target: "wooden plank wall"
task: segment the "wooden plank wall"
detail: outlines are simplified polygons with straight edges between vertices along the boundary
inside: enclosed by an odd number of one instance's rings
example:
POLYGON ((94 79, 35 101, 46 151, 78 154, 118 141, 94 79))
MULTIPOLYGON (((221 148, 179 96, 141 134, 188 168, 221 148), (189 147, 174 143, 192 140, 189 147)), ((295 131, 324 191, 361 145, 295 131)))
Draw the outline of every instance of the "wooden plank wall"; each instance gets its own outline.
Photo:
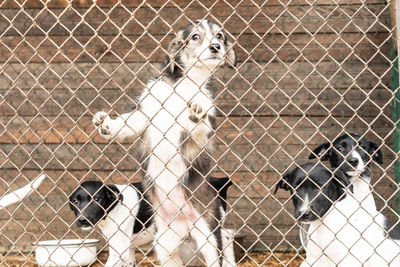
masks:
POLYGON ((12 206, 0 212, 0 244, 4 250, 29 250, 32 241, 54 238, 86 236, 73 226, 73 219, 66 202, 69 193, 83 180, 100 179, 110 182, 129 182, 141 179, 131 153, 131 143, 108 144, 95 132, 91 122, 92 115, 98 110, 112 110, 114 114, 128 111, 135 107, 135 99, 149 78, 158 72, 172 33, 192 20, 202 18, 219 19, 234 42, 239 62, 236 70, 223 69, 215 81, 218 114, 214 157, 216 161, 214 174, 218 176, 230 175, 235 184, 229 193, 230 213, 227 227, 239 229, 245 236, 244 246, 249 250, 295 250, 300 249, 297 226, 291 217, 292 207, 285 192, 273 195, 272 190, 281 173, 298 163, 306 162, 309 153, 316 145, 345 131, 364 134, 382 145, 386 161, 382 167, 373 163, 376 192, 388 200, 386 205, 380 200, 378 204, 392 217, 391 205, 395 186, 392 177, 392 137, 390 72, 391 64, 389 57, 391 30, 388 5, 382 0, 361 1, 353 0, 334 1, 318 0, 312 6, 306 1, 212 1, 190 2, 179 0, 168 2, 152 0, 142 4, 137 1, 102 0, 93 5, 91 1, 75 1, 71 7, 66 0, 51 1, 45 7, 39 0, 17 1, 5 0, 0 5, 0 193, 15 189, 43 171, 50 177, 39 190, 42 195, 34 194, 21 204, 12 206))

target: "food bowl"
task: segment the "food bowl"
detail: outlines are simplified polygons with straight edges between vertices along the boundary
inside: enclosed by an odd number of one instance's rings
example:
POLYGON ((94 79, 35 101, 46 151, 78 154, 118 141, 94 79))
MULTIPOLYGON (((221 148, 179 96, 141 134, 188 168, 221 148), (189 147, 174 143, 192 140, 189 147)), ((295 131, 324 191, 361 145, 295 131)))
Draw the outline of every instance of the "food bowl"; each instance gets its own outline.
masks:
POLYGON ((39 266, 84 266, 89 265, 96 260, 97 253, 97 249, 96 244, 100 241, 96 239, 88 239, 84 240, 78 239, 65 239, 63 240, 53 240, 41 241, 33 244, 36 246, 35 253, 35 257, 37 262, 39 266))

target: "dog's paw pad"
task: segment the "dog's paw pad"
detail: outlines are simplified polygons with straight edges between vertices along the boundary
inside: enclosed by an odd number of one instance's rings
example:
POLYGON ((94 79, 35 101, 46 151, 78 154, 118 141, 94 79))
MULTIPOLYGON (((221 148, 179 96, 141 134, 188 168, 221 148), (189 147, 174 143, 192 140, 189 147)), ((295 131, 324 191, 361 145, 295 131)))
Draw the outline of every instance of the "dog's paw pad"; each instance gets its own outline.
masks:
POLYGON ((94 116, 92 121, 95 126, 100 126, 104 121, 107 117, 109 115, 105 112, 102 111, 98 112, 94 115, 94 116))
POLYGON ((189 108, 190 112, 189 119, 194 122, 196 123, 198 122, 206 116, 207 115, 203 113, 203 110, 201 106, 195 103, 191 103, 193 102, 189 103, 189 108))
POLYGON ((202 110, 201 106, 195 103, 190 103, 189 106, 192 112, 192 113, 201 115, 203 111, 202 110))
POLYGON ((104 135, 110 135, 110 133, 109 126, 102 125, 101 129, 100 130, 101 134, 104 135))

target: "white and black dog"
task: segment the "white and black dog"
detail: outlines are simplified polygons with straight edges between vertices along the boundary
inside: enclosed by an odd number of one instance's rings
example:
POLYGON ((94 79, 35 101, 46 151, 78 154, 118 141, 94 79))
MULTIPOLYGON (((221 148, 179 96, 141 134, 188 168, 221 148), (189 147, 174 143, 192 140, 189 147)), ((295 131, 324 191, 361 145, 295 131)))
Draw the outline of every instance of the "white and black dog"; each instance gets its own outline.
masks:
MULTIPOLYGON (((99 181, 87 181, 79 185, 69 197, 69 204, 76 217, 76 225, 85 230, 90 230, 93 226, 97 225, 100 229, 105 237, 108 241, 109 249, 109 256, 105 266, 109 267, 128 266, 135 266, 135 248, 148 243, 154 240, 154 234, 155 230, 153 217, 154 213, 152 208, 148 201, 143 188, 142 183, 135 183, 128 185, 105 184, 99 181)), ((232 182, 227 178, 214 178, 212 177, 208 180, 218 193, 221 209, 226 213, 226 203, 227 191, 232 182)), ((185 245, 180 247, 179 255, 188 262, 195 258, 196 245, 192 242, 188 242, 191 249, 185 249, 185 245)))
POLYGON ((94 115, 93 122, 99 129, 100 134, 108 139, 122 139, 134 136, 140 137, 142 141, 136 148, 146 176, 145 187, 156 214, 154 218, 157 231, 155 241, 155 250, 162 266, 183 266, 177 250, 182 242, 189 234, 196 243, 208 266, 235 265, 230 248, 223 248, 221 226, 222 215, 217 200, 218 196, 205 179, 211 171, 211 162, 209 154, 213 146, 211 138, 214 133, 216 112, 211 84, 212 75, 220 66, 227 65, 233 67, 236 63, 236 55, 231 44, 221 26, 214 22, 206 20, 201 20, 189 25, 180 31, 170 44, 163 74, 159 77, 150 80, 138 100, 137 108, 131 112, 120 115, 115 119, 111 119, 106 112, 99 112, 94 115))
POLYGON ((371 176, 370 173, 370 162, 375 161, 381 165, 383 162, 383 155, 378 145, 374 142, 361 137, 355 134, 344 134, 331 143, 327 142, 320 145, 309 155, 309 159, 319 158, 322 161, 329 160, 331 167, 340 169, 348 175, 353 185, 356 192, 355 194, 360 201, 367 200, 367 197, 373 199, 370 187, 371 176))
POLYGON ((387 237, 383 227, 375 221, 379 216, 377 212, 373 214, 362 207, 356 196, 355 188, 347 175, 340 169, 330 169, 320 164, 308 163, 287 172, 277 184, 275 193, 280 187, 291 192, 295 209, 294 216, 300 222, 310 224, 307 231, 306 258, 301 266, 365 266, 369 267, 384 266, 400 266, 400 242, 387 237))
MULTIPOLYGON (((377 212, 377 210, 371 187, 371 178, 370 165, 371 161, 375 161, 381 165, 383 162, 383 155, 378 145, 374 142, 355 134, 345 134, 336 139, 333 143, 324 143, 320 145, 310 154, 309 159, 317 157, 322 161, 329 160, 331 167, 338 168, 344 172, 345 172, 354 188, 354 197, 359 201, 362 208, 368 211, 375 216, 377 212)), ((400 241, 400 232, 399 228, 394 226, 384 215, 379 212, 374 221, 380 224, 390 238, 399 239, 400 241)))

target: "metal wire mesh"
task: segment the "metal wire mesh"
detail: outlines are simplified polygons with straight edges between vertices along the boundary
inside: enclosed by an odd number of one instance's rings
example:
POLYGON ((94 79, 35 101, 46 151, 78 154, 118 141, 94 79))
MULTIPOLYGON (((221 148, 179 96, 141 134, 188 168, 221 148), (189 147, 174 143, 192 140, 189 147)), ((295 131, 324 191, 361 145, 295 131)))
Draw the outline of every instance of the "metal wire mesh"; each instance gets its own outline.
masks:
MULTIPOLYGON (((108 247, 100 231, 83 232, 74 225, 75 218, 68 205, 68 198, 79 183, 88 180, 99 180, 109 183, 125 184, 143 180, 139 165, 132 152, 134 141, 108 142, 98 134, 92 123, 93 114, 102 110, 118 116, 137 107, 137 99, 149 79, 160 74, 163 59, 168 53, 168 44, 182 27, 198 19, 209 19, 219 23, 232 41, 237 54, 238 64, 234 69, 222 69, 216 73, 213 83, 216 89, 214 102, 217 114, 214 142, 212 174, 218 177, 229 176, 234 185, 228 190, 228 212, 225 227, 238 233, 235 241, 237 262, 246 266, 264 266, 270 264, 297 266, 305 257, 298 234, 299 224, 293 216, 293 207, 286 192, 273 193, 273 189, 284 172, 307 161, 312 150, 321 143, 333 140, 344 133, 357 133, 379 143, 384 156, 384 165, 372 164, 372 189, 378 209, 393 221, 398 219, 398 182, 393 171, 398 156, 393 139, 398 121, 391 118, 399 87, 391 87, 397 57, 390 53, 395 30, 390 20, 390 4, 383 0, 365 1, 346 0, 288 1, 191 1, 171 0, 167 1, 67 0, 50 1, 38 0, 5 0, 0 3, 0 196, 23 186, 43 172, 48 178, 36 191, 19 203, 0 211, 0 245, 2 266, 30 266, 34 261, 33 242, 50 239, 76 238, 81 239, 92 237, 101 239, 101 250, 107 251, 108 247)), ((140 247, 136 263, 157 264, 152 253, 140 247)))

